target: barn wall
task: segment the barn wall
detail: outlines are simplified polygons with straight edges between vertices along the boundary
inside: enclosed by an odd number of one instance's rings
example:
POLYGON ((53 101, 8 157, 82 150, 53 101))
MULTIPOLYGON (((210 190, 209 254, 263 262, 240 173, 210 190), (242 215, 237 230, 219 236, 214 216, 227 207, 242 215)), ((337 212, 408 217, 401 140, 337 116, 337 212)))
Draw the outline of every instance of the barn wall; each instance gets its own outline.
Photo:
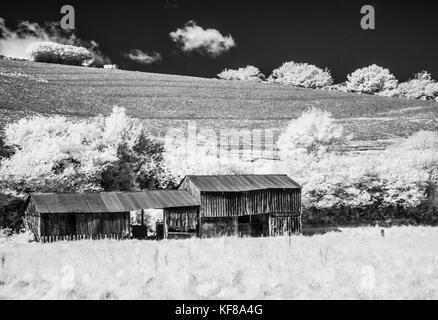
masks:
POLYGON ((204 238, 216 237, 229 236, 238 236, 238 224, 237 217, 216 217, 214 218, 208 217, 206 218, 202 218, 201 223, 201 237, 204 238))
POLYGON ((96 235, 100 234, 104 235, 117 234, 128 237, 130 229, 129 213, 82 213, 74 214, 52 213, 50 214, 41 214, 41 236, 56 236, 79 235, 96 235))
POLYGON ((163 210, 164 216, 164 225, 165 229, 164 238, 185 238, 189 237, 196 236, 198 232, 199 207, 178 207, 176 208, 167 208, 163 210))
POLYGON ((187 191, 188 193, 198 201, 201 201, 201 194, 199 189, 187 178, 185 178, 182 182, 178 189, 187 191))
POLYGON ((29 202, 24 213, 26 226, 36 237, 39 241, 41 234, 41 230, 40 215, 36 210, 34 202, 30 199, 29 202))
POLYGON ((236 192, 218 193, 205 192, 201 193, 201 217, 217 217, 238 216, 259 214, 266 213, 279 213, 291 215, 299 215, 301 208, 301 189, 287 189, 285 190, 261 190, 237 193, 236 192))

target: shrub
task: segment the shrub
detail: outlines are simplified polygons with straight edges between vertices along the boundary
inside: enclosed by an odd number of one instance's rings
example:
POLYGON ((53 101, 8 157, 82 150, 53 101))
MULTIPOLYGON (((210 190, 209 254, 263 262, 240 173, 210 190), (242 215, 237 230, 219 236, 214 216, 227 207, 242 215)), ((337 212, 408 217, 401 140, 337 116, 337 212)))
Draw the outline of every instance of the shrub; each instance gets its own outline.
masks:
POLYGON ((78 65, 89 66, 93 64, 93 57, 91 52, 85 48, 69 45, 65 45, 53 42, 36 42, 30 46, 31 57, 31 61, 52 63, 56 63, 74 65, 78 65))
POLYGON ((438 95, 438 83, 432 79, 431 74, 425 71, 416 74, 415 78, 406 82, 400 83, 396 89, 383 91, 381 95, 388 96, 395 96, 412 99, 430 100, 434 100, 438 95))
POLYGON ((119 65, 113 64, 106 64, 102 67, 104 68, 102 69, 113 70, 119 69, 118 66, 119 65))
POLYGON ((259 69, 253 66, 248 65, 247 67, 237 69, 237 70, 230 69, 226 69, 217 75, 220 79, 229 80, 233 80, 254 81, 258 81, 263 80, 264 76, 260 71, 259 69))
POLYGON ((312 88, 321 88, 327 86, 332 85, 333 81, 329 69, 321 69, 313 65, 305 63, 297 63, 292 61, 284 63, 281 67, 274 70, 268 80, 270 82, 280 83, 286 85, 290 85, 299 87, 312 88))
POLYGON ((373 65, 359 69, 348 75, 346 84, 347 90, 351 92, 368 93, 370 94, 379 92, 385 90, 396 89, 398 82, 395 77, 391 74, 389 70, 373 64, 373 65))

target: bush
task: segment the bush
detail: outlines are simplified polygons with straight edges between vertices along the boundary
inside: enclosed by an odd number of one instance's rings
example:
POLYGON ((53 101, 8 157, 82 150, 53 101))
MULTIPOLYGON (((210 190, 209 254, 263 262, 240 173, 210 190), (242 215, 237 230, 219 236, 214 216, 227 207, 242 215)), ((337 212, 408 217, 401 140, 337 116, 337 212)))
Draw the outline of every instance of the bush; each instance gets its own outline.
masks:
POLYGON ((115 107, 111 115, 107 117, 97 117, 90 120, 73 121, 61 116, 49 117, 38 116, 7 125, 5 132, 5 143, 9 146, 13 146, 15 153, 11 156, 2 160, 0 164, 0 189, 11 190, 18 193, 32 192, 76 192, 110 190, 137 190, 151 186, 154 188, 165 187, 172 178, 168 176, 163 166, 163 148, 160 144, 149 139, 139 121, 126 116, 125 109, 115 107))
POLYGON ((31 61, 64 64, 89 66, 93 64, 93 57, 91 52, 85 48, 69 45, 65 45, 53 42, 36 42, 30 46, 31 57, 31 61))
POLYGON ((220 79, 229 80, 233 80, 254 81, 261 81, 264 77, 264 76, 260 71, 259 69, 253 66, 248 65, 247 67, 237 69, 237 70, 230 69, 226 69, 217 75, 220 79))
POLYGON ((102 69, 113 70, 119 69, 118 66, 119 65, 113 64, 106 64, 102 67, 104 68, 102 69))
POLYGON ((268 80, 270 82, 280 83, 286 85, 290 85, 299 87, 312 88, 320 88, 332 85, 333 81, 329 69, 321 69, 313 65, 305 63, 298 63, 291 61, 293 62, 286 62, 280 67, 274 70, 268 80))
POLYGON ((435 100, 438 96, 438 83, 431 78, 431 74, 425 71, 416 74, 414 79, 402 83, 395 89, 391 90, 387 90, 381 93, 381 95, 386 96, 393 96, 407 98, 412 99, 431 100, 435 100))
POLYGON ((302 153, 314 156, 319 159, 325 153, 333 150, 339 147, 352 137, 345 135, 342 125, 338 125, 329 113, 314 108, 305 112, 297 119, 290 121, 284 133, 280 134, 277 144, 279 151, 280 158, 284 160, 288 159, 296 153, 302 153))
POLYGON ((379 92, 385 90, 396 89, 398 82, 394 76, 388 70, 374 64, 371 66, 359 69, 348 75, 346 85, 348 91, 353 92, 366 93, 370 94, 379 92))

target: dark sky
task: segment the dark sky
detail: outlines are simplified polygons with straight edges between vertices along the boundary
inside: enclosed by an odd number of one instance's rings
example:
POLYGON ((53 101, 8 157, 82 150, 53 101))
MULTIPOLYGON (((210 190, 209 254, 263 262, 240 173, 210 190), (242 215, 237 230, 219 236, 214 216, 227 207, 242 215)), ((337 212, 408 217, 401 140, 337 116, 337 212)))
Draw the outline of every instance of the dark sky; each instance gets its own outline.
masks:
POLYGON ((173 9, 165 8, 167 2, 173 3, 175 0, 109 1, 84 0, 50 1, 3 1, 0 5, 0 16, 6 19, 8 25, 14 25, 19 19, 38 22, 59 21, 62 15, 58 12, 63 4, 72 4, 76 11, 76 33, 80 38, 97 41, 103 51, 109 55, 114 62, 126 69, 165 73, 212 77, 227 67, 236 68, 249 64, 257 66, 266 74, 286 61, 306 62, 331 69, 336 82, 344 81, 347 74, 360 67, 374 63, 388 68, 402 81, 412 77, 417 71, 428 70, 438 79, 438 4, 419 0, 406 2, 398 1, 356 1, 352 0, 298 1, 259 1, 235 0, 231 1, 195 0, 176 0, 178 7, 173 9), (231 34, 238 46, 215 59, 197 54, 187 54, 180 51, 170 39, 169 33, 184 25, 188 20, 195 20, 201 27, 218 29, 224 35, 231 34), (162 53, 163 59, 159 64, 142 66, 122 58, 121 53, 134 48, 162 53), (376 12, 376 30, 362 30, 360 26, 361 15, 360 8, 364 4, 374 5, 376 12))

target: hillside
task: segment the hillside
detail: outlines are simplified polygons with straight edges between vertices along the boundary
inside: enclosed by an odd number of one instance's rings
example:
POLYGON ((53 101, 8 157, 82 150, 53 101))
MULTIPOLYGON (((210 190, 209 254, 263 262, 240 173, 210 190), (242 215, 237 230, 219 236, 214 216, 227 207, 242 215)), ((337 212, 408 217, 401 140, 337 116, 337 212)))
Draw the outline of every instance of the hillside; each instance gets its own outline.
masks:
POLYGON ((298 117, 302 111, 314 106, 331 112, 336 119, 345 125, 347 131, 354 134, 353 149, 378 149, 384 147, 388 141, 397 137, 406 136, 421 129, 430 130, 438 130, 438 103, 422 101, 380 97, 287 87, 275 84, 233 82, 191 77, 116 70, 108 70, 60 65, 18 61, 0 60, 0 128, 6 123, 28 115, 39 114, 50 115, 59 114, 71 117, 86 117, 102 114, 108 114, 114 105, 125 107, 129 115, 144 119, 156 136, 162 135, 170 127, 187 127, 187 119, 196 120, 197 129, 207 128, 260 129, 272 128, 278 131, 285 127, 289 119, 298 117))

